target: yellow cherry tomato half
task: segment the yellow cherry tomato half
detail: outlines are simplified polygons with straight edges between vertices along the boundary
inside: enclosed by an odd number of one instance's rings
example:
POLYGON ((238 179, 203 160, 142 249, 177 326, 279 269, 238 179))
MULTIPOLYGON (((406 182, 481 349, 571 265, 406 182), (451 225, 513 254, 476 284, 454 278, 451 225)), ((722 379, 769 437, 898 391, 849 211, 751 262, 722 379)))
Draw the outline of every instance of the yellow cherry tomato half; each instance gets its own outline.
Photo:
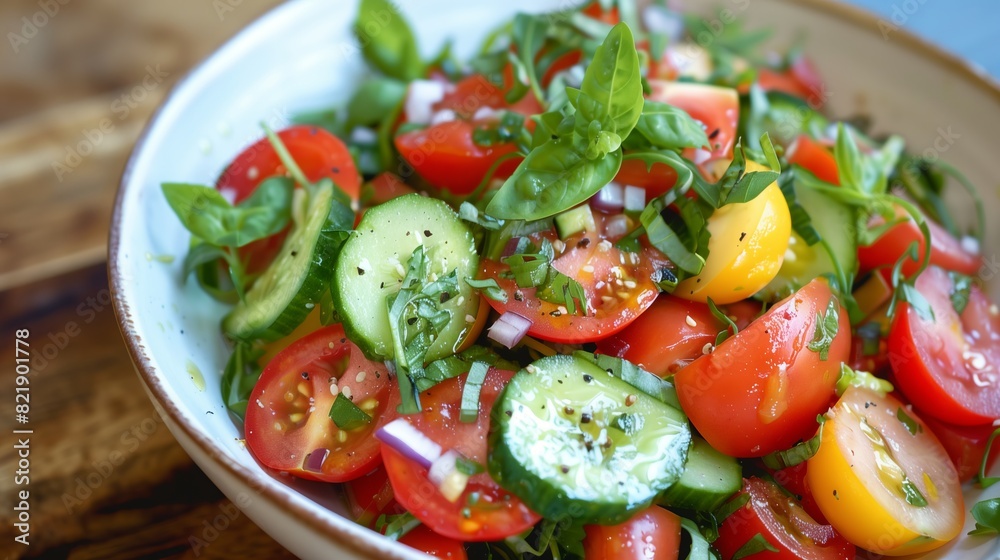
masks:
MULTIPOLYGON (((709 255, 700 274, 682 281, 672 293, 681 298, 704 302, 710 297, 717 304, 731 303, 747 298, 766 286, 778 273, 788 248, 791 231, 791 220, 787 204, 777 182, 774 182, 750 202, 728 204, 716 210, 708 220, 708 229, 711 235, 709 242, 709 255)), ((745 171, 766 171, 766 167, 749 160, 745 171)))
POLYGON ((807 463, 807 483, 822 513, 838 532, 855 545, 878 554, 893 556, 921 553, 937 548, 959 535, 964 522, 964 504, 958 475, 947 453, 935 436, 918 417, 893 396, 882 396, 868 389, 849 388, 827 414, 818 451, 807 463))

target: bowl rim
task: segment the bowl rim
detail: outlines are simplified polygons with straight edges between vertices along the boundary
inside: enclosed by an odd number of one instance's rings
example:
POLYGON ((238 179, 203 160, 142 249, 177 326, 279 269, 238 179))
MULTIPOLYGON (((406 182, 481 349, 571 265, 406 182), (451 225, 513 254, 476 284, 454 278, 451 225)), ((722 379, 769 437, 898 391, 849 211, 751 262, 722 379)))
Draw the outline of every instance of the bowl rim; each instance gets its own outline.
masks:
MULTIPOLYGON (((338 515, 324 516, 315 510, 315 506, 297 503, 288 492, 295 492, 288 488, 280 489, 271 483, 281 484, 273 478, 258 476, 241 463, 218 451, 215 441, 185 419, 178 406, 167 398, 167 391, 135 329, 130 304, 122 296, 124 262, 120 262, 122 237, 121 220, 126 192, 130 185, 135 165, 153 129, 157 126, 164 111, 195 76, 201 73, 226 50, 248 39, 277 15, 293 9, 307 0, 295 0, 267 10, 183 74, 172 86, 143 129, 125 165, 115 198, 108 242, 108 277, 116 319, 135 369, 155 403, 198 449, 233 477, 257 491, 259 497, 269 504, 283 509, 285 514, 305 522, 318 533, 365 556, 386 555, 390 558, 405 558, 406 553, 395 547, 386 546, 389 541, 382 539, 357 539, 351 534, 358 526, 352 520, 338 515)), ((946 70, 957 74, 972 87, 990 95, 1000 105, 1000 83, 982 68, 900 26, 896 26, 891 40, 927 59, 946 70)), ((844 21, 867 33, 881 35, 879 24, 885 18, 860 7, 833 0, 776 0, 784 3, 804 6, 821 14, 844 21)))

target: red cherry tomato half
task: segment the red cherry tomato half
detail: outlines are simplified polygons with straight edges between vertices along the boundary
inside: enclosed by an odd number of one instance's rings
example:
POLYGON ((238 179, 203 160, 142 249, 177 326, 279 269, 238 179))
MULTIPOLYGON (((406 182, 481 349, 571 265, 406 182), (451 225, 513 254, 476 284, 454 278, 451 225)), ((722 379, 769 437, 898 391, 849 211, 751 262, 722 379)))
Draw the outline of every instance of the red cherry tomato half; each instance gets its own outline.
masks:
MULTIPOLYGON (((908 219, 891 228, 869 246, 859 246, 859 262, 862 273, 881 268, 885 274, 889 274, 893 265, 909 248, 915 242, 918 246, 918 255, 923 258, 925 243, 924 236, 914 221, 908 219)), ((961 243, 945 229, 928 218, 927 222, 931 235, 931 251, 930 264, 969 275, 976 275, 982 266, 981 255, 972 254, 964 250, 961 243)), ((918 262, 907 258, 902 267, 902 272, 908 275, 915 273, 919 266, 918 262)), ((877 216, 870 225, 880 225, 885 222, 877 216)), ((896 213, 899 218, 907 215, 901 209, 896 213)))
POLYGON ((437 558, 457 560, 467 560, 467 555, 462 542, 439 535, 424 525, 419 525, 399 539, 401 543, 437 558))
POLYGON ((264 466, 303 478, 331 482, 349 481, 373 470, 379 463, 379 445, 372 435, 378 427, 394 417, 398 399, 398 390, 383 364, 367 360, 359 349, 347 339, 341 326, 331 325, 306 336, 279 353, 267 365, 250 395, 246 416, 246 442, 251 452, 264 466), (328 416, 334 400, 333 387, 341 394, 348 397, 374 419, 369 424, 350 430, 340 430, 328 416), (317 459, 315 454, 325 455, 325 459, 317 459))
MULTIPOLYGON (((505 491, 485 472, 471 476, 464 491, 455 502, 450 502, 428 478, 428 470, 387 445, 382 445, 382 454, 397 500, 419 520, 440 535, 461 541, 494 541, 523 532, 538 521, 539 517, 514 496, 505 491)), ((492 406, 503 387, 514 373, 491 369, 487 375, 480 394, 480 406, 477 421, 473 423, 460 422, 462 392, 466 381, 466 374, 447 380, 422 393, 420 399, 422 410, 419 414, 409 415, 406 420, 445 450, 456 450, 469 460, 485 466, 487 459, 487 437, 492 406)))
MULTIPOLYGON (((928 427, 937 437, 955 465, 960 481, 964 483, 970 480, 977 475, 980 469, 988 440, 995 428, 992 424, 979 426, 958 426, 945 423, 921 411, 920 416, 928 427)), ((990 448, 990 453, 986 466, 986 473, 990 472, 1000 453, 1000 443, 995 442, 990 448)))
POLYGON ((671 375, 703 355, 706 345, 712 345, 723 326, 712 314, 707 304, 662 294, 650 307, 622 331, 598 343, 598 352, 626 359, 662 377, 671 375))
POLYGON ((971 286, 968 302, 962 314, 957 313, 950 298, 955 284, 945 271, 931 266, 916 280, 916 287, 930 305, 934 316, 925 318, 911 305, 904 303, 897 308, 888 340, 889 360, 895 375, 896 387, 920 410, 945 422, 960 425, 980 425, 990 423, 1000 415, 1000 317, 996 305, 991 303, 977 286, 971 286))
POLYGON ((386 514, 390 515, 404 512, 395 500, 391 485, 388 479, 388 475, 383 465, 379 464, 373 471, 345 483, 344 490, 353 519, 359 524, 372 528, 380 515, 386 514))
POLYGON ((839 174, 836 161, 830 148, 818 142, 803 134, 798 137, 789 147, 785 154, 789 163, 800 165, 812 173, 819 179, 830 184, 839 185, 839 174))
POLYGON ((779 470, 768 469, 774 481, 796 496, 801 507, 815 520, 821 524, 827 524, 827 520, 820 509, 809 487, 806 477, 806 462, 779 470))
POLYGON ((697 153, 687 150, 684 155, 699 165, 716 160, 732 160, 739 117, 739 96, 735 89, 703 84, 680 82, 669 82, 661 80, 651 79, 649 83, 652 89, 649 99, 670 104, 683 110, 703 125, 710 142, 710 150, 697 153))
MULTIPOLYGON (((456 120, 433 125, 424 129, 401 134, 395 138, 395 145, 401 156, 426 180, 434 186, 444 189, 456 195, 467 195, 473 192, 493 165, 502 157, 518 150, 514 144, 498 144, 490 146, 480 146, 473 141, 474 124, 468 121, 456 120)), ((521 158, 513 158, 500 165, 494 176, 498 178, 508 177, 516 168, 521 158)))
POLYGON ((586 536, 583 543, 586 558, 614 560, 674 560, 678 558, 681 536, 680 518, 672 512, 657 506, 653 506, 637 513, 625 523, 611 526, 589 525, 585 527, 586 536))
MULTIPOLYGON (((568 237, 564 242, 566 249, 554 259, 553 267, 578 281, 586 293, 590 311, 584 316, 566 313, 566 307, 537 298, 533 288, 519 289, 513 279, 501 275, 510 268, 505 264, 487 259, 482 259, 480 277, 495 279, 507 295, 506 303, 489 299, 489 304, 500 313, 511 311, 529 319, 532 323, 528 333, 543 340, 565 343, 591 342, 605 338, 623 329, 652 305, 658 295, 658 289, 652 279, 653 272, 667 264, 656 249, 645 248, 634 257, 620 251, 595 232, 585 232, 568 237)), ((594 220, 601 221, 598 214, 594 220)))
POLYGON ((849 358, 851 337, 847 312, 839 305, 838 328, 824 361, 819 352, 808 348, 817 331, 817 314, 827 313, 828 305, 836 299, 825 280, 817 279, 773 307, 743 330, 678 372, 674 377, 681 405, 704 438, 717 450, 735 457, 763 456, 774 451, 787 449, 800 440, 812 436, 816 428, 815 417, 824 411, 835 397, 834 389, 839 375, 841 362, 849 358))
MULTIPOLYGON (((360 192, 361 179, 351 155, 342 141, 324 129, 313 126, 298 125, 290 127, 276 133, 310 182, 329 177, 353 199, 357 199, 360 192)), ((236 204, 248 197, 262 180, 278 175, 285 175, 287 171, 267 138, 263 138, 247 148, 236 157, 223 172, 215 186, 221 191, 232 191, 236 204)), ((286 230, 265 239, 259 240, 240 249, 240 255, 248 265, 248 273, 261 272, 277 255, 287 234, 286 230)))
POLYGON ((760 557, 778 560, 854 560, 857 548, 834 530, 832 526, 817 523, 793 498, 786 495, 772 483, 756 478, 744 480, 744 489, 741 494, 749 497, 746 504, 727 517, 719 529, 719 538, 713 543, 724 560, 730 560, 737 551, 759 533, 778 552, 768 551, 760 553, 760 557))

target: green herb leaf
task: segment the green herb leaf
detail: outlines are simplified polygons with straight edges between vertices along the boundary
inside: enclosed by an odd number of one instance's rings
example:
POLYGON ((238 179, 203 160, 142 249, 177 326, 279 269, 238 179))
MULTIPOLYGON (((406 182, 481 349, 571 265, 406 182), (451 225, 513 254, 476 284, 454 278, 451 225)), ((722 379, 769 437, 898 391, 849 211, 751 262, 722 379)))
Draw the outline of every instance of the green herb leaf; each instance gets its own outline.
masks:
POLYGON ((921 425, 906 413, 902 407, 898 407, 896 417, 906 428, 911 435, 915 435, 923 431, 921 425))
POLYGON ((371 423, 372 418, 341 393, 338 393, 329 411, 329 416, 336 426, 342 430, 348 431, 356 429, 371 423))
POLYGON ((477 421, 480 407, 480 395, 482 387, 490 366, 483 362, 475 362, 470 369, 462 392, 460 416, 460 421, 464 423, 473 423, 477 421))
POLYGON ((795 466, 804 462, 816 454, 819 449, 824 424, 820 424, 819 432, 813 437, 807 440, 801 442, 789 449, 785 450, 776 451, 762 457, 764 464, 771 469, 779 470, 785 468, 795 466))
POLYGON ((486 471, 485 466, 462 456, 459 456, 456 460, 455 466, 457 471, 470 477, 482 473, 486 471))
POLYGON ((681 109, 665 103, 647 100, 644 103, 635 130, 645 138, 653 147, 662 149, 675 150, 708 146, 709 141, 703 127, 687 113, 681 109))
POLYGON ((560 138, 548 142, 532 150, 491 200, 485 211, 490 215, 502 219, 536 220, 555 215, 587 200, 614 178, 620 168, 622 159, 621 151, 614 151, 599 159, 588 159, 574 145, 573 138, 560 138))
POLYGON ((509 273, 520 288, 537 288, 536 295, 541 300, 566 306, 568 314, 587 315, 587 296, 582 286, 574 279, 562 273, 551 264, 554 257, 554 251, 550 242, 546 238, 542 240, 540 247, 536 247, 528 242, 526 238, 522 238, 525 247, 517 252, 500 260, 510 267, 509 273))
POLYGON ((523 89, 518 88, 522 94, 506 98, 509 103, 514 103, 523 96, 523 92, 531 90, 540 102, 545 100, 541 88, 535 62, 545 42, 547 31, 549 26, 544 17, 519 12, 514 18, 511 35, 512 42, 515 47, 516 56, 527 79, 523 89))
POLYGON ((779 186, 788 206, 793 230, 807 245, 812 246, 820 241, 821 237, 812 223, 811 217, 802 205, 797 202, 795 192, 796 188, 795 181, 797 173, 801 172, 801 168, 793 168, 782 171, 778 179, 779 186))
POLYGON ((708 297, 707 301, 710 311, 714 317, 722 323, 724 327, 717 335, 715 342, 716 348, 731 336, 735 336, 739 333, 739 329, 735 322, 728 315, 718 308, 712 299, 708 297))
POLYGON ((929 504, 926 499, 914 483, 905 476, 901 486, 907 503, 916 507, 925 507, 929 504))
POLYGON ((227 408, 242 421, 245 417, 249 396, 261 373, 261 369, 257 362, 264 354, 264 350, 245 342, 237 341, 233 352, 228 360, 224 369, 220 385, 222 398, 227 408))
POLYGON ((671 190, 664 195, 649 202, 640 215, 640 222, 645 230, 650 244, 664 254, 681 270, 693 276, 698 274, 704 266, 708 253, 708 232, 704 212, 693 202, 685 197, 677 195, 677 191, 671 190), (677 206, 678 211, 668 207, 672 203, 677 206))
POLYGON ((382 123, 395 107, 404 101, 407 91, 407 83, 396 79, 383 77, 375 77, 365 80, 352 96, 345 110, 347 117, 345 128, 346 132, 350 132, 355 126, 370 126, 382 123))
POLYGON ((425 66, 420 57, 419 50, 415 37, 409 25, 395 4, 388 0, 361 0, 358 10, 358 15, 353 27, 354 33, 359 42, 366 61, 387 76, 408 82, 412 80, 422 78, 425 74, 425 66))
POLYGON ((723 189, 725 204, 736 203, 745 203, 754 199, 769 186, 778 179, 781 169, 767 132, 760 137, 760 142, 770 170, 766 171, 759 171, 745 172, 745 151, 741 144, 737 144, 734 154, 734 161, 730 168, 734 165, 741 169, 741 175, 731 189, 727 192, 723 189))
POLYGON ((681 526, 684 532, 688 533, 691 541, 690 550, 686 560, 716 560, 715 554, 711 551, 709 543, 694 522, 686 518, 681 518, 681 526))
POLYGON ((971 277, 955 272, 948 272, 952 282, 952 286, 950 294, 950 299, 954 309, 960 315, 964 312, 969 302, 973 282, 971 277))
POLYGON ((733 555, 731 560, 740 560, 746 557, 766 551, 778 553, 780 551, 775 547, 760 533, 756 533, 753 537, 738 549, 733 555))
POLYGON ((981 461, 979 472, 975 478, 975 482, 982 488, 987 488, 1000 481, 1000 477, 986 477, 987 464, 991 453, 991 449, 995 439, 1000 433, 1000 428, 996 428, 989 437, 987 441, 981 461))
POLYGON ((278 232, 287 226, 290 215, 293 184, 289 178, 273 177, 264 181, 257 187, 252 195, 235 207, 229 204, 216 189, 207 186, 173 183, 163 183, 162 189, 167 201, 182 223, 191 233, 207 243, 222 247, 240 247, 278 232))
POLYGON ((861 371, 855 371, 846 364, 841 363, 841 371, 836 384, 836 395, 841 396, 850 387, 864 388, 872 391, 884 396, 894 390, 893 386, 889 381, 876 377, 869 372, 861 371))
POLYGON ((715 516, 719 523, 721 523, 732 514, 737 511, 749 502, 750 498, 749 494, 745 493, 740 493, 734 498, 726 502, 715 512, 715 516))
POLYGON ((421 524, 421 522, 409 512, 405 512, 397 515, 389 515, 383 514, 376 520, 375 529, 386 537, 393 540, 398 540, 402 537, 421 524))
POLYGON ((820 359, 824 361, 828 359, 830 347, 839 331, 839 314, 840 306, 839 301, 836 296, 831 296, 827 309, 825 314, 821 313, 817 313, 816 326, 813 339, 808 345, 809 350, 819 353, 820 359))
POLYGON ((466 283, 490 299, 501 302, 506 303, 508 299, 507 293, 501 288, 495 279, 491 278, 486 278, 481 280, 471 279, 473 278, 465 278, 466 283))
POLYGON ((974 536, 995 536, 1000 534, 1000 498, 993 498, 977 502, 972 508, 971 512, 976 522, 976 526, 974 530, 970 531, 967 535, 974 536))
POLYGON ((582 94, 576 107, 578 112, 578 125, 588 126, 593 121, 600 123, 602 129, 626 137, 636 125, 643 106, 643 100, 639 60, 632 33, 626 24, 620 23, 613 27, 597 50, 584 75, 580 90, 582 94))

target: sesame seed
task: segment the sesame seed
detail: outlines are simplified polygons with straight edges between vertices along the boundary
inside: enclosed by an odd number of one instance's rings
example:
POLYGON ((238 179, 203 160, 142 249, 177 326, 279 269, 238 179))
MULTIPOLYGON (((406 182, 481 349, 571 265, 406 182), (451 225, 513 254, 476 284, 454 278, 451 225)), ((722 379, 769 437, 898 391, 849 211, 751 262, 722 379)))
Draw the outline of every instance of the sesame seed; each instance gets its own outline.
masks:
POLYGON ((697 327, 697 322, 689 315, 687 315, 685 321, 689 327, 697 327))
POLYGON ((602 240, 597 246, 598 250, 602 252, 606 252, 610 250, 612 248, 612 244, 607 240, 602 240))
POLYGON ((464 296, 459 296, 459 297, 456 302, 457 305, 460 306, 464 303, 465 299, 464 296))
POLYGON ((355 378, 356 382, 361 383, 365 380, 366 376, 366 372, 364 371, 360 371, 356 376, 355 378))
POLYGON ((332 396, 336 397, 340 391, 339 387, 336 382, 336 380, 335 380, 333 381, 332 381, 329 388, 332 396))
POLYGON ((624 283, 625 287, 629 289, 633 289, 637 287, 637 283, 635 281, 631 280, 625 280, 624 283))
POLYGON ((475 322, 475 317, 470 314, 467 314, 465 317, 465 321, 468 323, 472 323, 475 322))
POLYGON ((352 397, 352 391, 350 387, 346 386, 341 389, 341 391, 346 398, 351 399, 352 397))
POLYGON ((263 409, 264 407, 263 403, 258 399, 255 401, 259 408, 263 409))
POLYGON ((582 267, 582 271, 589 273, 593 273, 595 271, 594 267, 590 265, 585 265, 587 266, 582 267))
POLYGON ((713 350, 714 352, 714 347, 712 343, 706 343, 702 349, 702 353, 705 355, 710 354, 713 350))
POLYGON ((636 403, 638 398, 635 394, 630 394, 626 397, 625 402, 625 406, 629 407, 636 403))
POLYGON ((534 365, 530 364, 525 367, 525 370, 529 373, 534 374, 537 370, 537 369, 534 365))
POLYGON ((556 239, 558 240, 553 241, 552 244, 553 249, 558 253, 562 253, 566 249, 566 245, 563 241, 556 239))
POLYGON ((598 281, 595 285, 595 289, 600 289, 604 287, 605 286, 605 282, 603 281, 598 281))
POLYGON ((561 305, 558 307, 558 311, 563 315, 568 314, 568 311, 566 307, 561 305))

